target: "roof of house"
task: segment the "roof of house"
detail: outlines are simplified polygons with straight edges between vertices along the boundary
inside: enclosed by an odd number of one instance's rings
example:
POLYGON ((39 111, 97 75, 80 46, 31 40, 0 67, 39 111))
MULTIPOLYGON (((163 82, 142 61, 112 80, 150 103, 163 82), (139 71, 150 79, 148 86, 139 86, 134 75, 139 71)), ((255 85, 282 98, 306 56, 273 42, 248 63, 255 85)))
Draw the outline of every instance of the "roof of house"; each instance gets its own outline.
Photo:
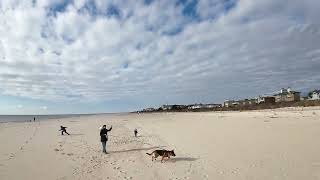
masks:
POLYGON ((316 93, 320 94, 320 90, 313 90, 312 93, 316 93))
POLYGON ((274 96, 259 96, 259 98, 274 98, 274 96))
POLYGON ((299 94, 302 92, 295 91, 292 91, 288 92, 284 92, 276 94, 275 93, 275 97, 277 95, 282 95, 295 94, 299 93, 299 94))

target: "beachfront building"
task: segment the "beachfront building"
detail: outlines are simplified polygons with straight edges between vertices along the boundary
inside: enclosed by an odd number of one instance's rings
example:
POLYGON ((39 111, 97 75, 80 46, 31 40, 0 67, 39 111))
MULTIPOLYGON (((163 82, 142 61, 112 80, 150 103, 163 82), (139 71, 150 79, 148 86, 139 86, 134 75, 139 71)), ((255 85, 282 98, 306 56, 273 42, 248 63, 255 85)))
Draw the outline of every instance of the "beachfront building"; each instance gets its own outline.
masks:
POLYGON ((142 111, 144 112, 153 112, 157 109, 153 108, 147 108, 142 111))
POLYGON ((300 101, 300 92, 294 91, 289 88, 282 88, 280 92, 280 93, 274 95, 275 99, 275 102, 289 102, 300 101))
POLYGON ((239 105, 239 102, 238 101, 230 100, 226 100, 224 103, 224 107, 234 107, 239 105))
POLYGON ((205 104, 204 103, 203 108, 219 108, 223 106, 220 104, 205 104))
POLYGON ((257 104, 257 99, 246 99, 237 101, 239 104, 239 105, 244 106, 248 106, 257 104))
POLYGON ((188 109, 190 110, 199 109, 203 106, 200 104, 195 104, 193 105, 188 105, 188 109))
POLYGON ((257 104, 271 104, 275 103, 275 97, 271 96, 259 96, 257 99, 257 104))
POLYGON ((221 104, 194 104, 192 105, 188 105, 188 109, 192 110, 195 109, 209 109, 218 108, 222 106, 221 104))
POLYGON ((162 105, 161 108, 163 110, 171 110, 173 106, 174 105, 162 105))
POLYGON ((224 107, 231 107, 232 106, 232 102, 234 101, 231 100, 228 100, 224 101, 224 107))
POLYGON ((320 90, 314 90, 311 95, 312 96, 308 98, 311 100, 320 100, 320 90))

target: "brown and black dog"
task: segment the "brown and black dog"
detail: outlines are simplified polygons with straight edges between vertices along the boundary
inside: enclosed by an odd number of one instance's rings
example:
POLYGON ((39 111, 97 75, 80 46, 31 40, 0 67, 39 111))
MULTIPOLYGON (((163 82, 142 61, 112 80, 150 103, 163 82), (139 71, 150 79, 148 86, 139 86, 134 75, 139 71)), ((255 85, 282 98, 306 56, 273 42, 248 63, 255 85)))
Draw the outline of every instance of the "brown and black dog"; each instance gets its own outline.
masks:
POLYGON ((169 159, 170 159, 170 156, 176 156, 174 152, 174 150, 170 151, 166 150, 156 150, 151 153, 145 153, 148 155, 152 156, 152 162, 154 159, 155 161, 158 156, 162 156, 161 162, 163 162, 163 161, 165 157, 169 159))

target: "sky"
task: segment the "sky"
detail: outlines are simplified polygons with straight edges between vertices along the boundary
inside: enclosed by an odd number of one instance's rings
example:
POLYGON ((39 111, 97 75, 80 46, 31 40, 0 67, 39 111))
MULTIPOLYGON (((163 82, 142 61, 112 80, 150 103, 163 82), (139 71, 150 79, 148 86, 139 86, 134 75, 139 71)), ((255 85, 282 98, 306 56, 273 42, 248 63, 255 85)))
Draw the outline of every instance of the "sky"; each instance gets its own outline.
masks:
POLYGON ((165 104, 220 103, 227 99, 240 99, 275 93, 283 87, 288 87, 300 91, 308 91, 320 87, 320 0, 314 0, 133 0, 0 0, 0 114, 58 114, 81 113, 121 112, 137 110, 148 107, 155 107, 165 104))

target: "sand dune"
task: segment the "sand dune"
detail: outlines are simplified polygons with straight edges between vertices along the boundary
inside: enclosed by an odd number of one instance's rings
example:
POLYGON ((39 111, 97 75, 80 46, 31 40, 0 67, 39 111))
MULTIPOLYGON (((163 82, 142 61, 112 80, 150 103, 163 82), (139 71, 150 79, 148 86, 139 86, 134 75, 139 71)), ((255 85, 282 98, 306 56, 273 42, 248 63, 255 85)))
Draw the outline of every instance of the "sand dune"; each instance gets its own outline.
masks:
POLYGON ((156 179, 291 179, 320 179, 320 140, 320 108, 288 108, 284 109, 243 112, 172 113, 100 115, 42 121, 37 123, 0 123, 0 141, 1 145, 0 158, 0 179, 156 179), (144 153, 163 148, 176 151, 177 156, 163 163, 158 160, 154 162, 144 153), (102 154, 99 139, 99 128, 103 124, 114 127, 109 136, 109 141, 107 147, 109 154, 102 154), (59 125, 67 126, 71 136, 60 136, 59 125), (138 128, 139 132, 137 139, 133 135, 134 128, 138 128))

